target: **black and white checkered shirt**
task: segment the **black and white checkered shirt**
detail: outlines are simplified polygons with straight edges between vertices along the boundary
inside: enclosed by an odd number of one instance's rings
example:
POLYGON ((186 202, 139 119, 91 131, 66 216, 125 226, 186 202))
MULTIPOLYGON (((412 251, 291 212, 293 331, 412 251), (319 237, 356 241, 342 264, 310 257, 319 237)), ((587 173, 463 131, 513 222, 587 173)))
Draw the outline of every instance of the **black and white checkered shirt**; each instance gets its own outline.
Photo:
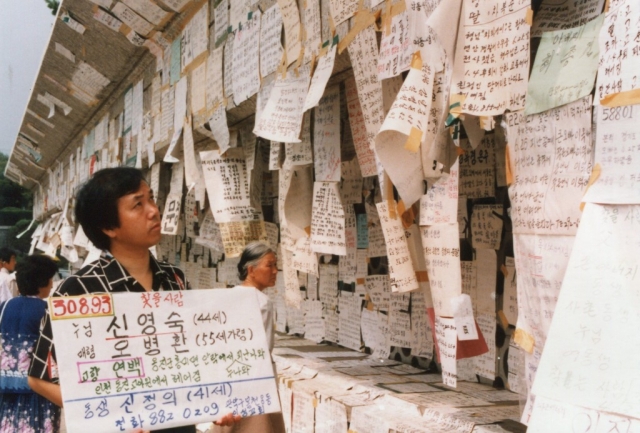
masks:
MULTIPOLYGON (((67 278, 51 296, 75 296, 95 293, 116 292, 145 292, 144 287, 129 274, 116 259, 104 252, 99 259, 86 266, 74 275, 67 278)), ((49 312, 47 311, 43 319, 39 338, 34 350, 28 375, 58 384, 57 370, 53 366, 56 358, 49 312)), ((187 285, 183 272, 178 268, 164 262, 159 262, 150 254, 150 264, 153 274, 153 291, 172 291, 185 289, 187 285)))

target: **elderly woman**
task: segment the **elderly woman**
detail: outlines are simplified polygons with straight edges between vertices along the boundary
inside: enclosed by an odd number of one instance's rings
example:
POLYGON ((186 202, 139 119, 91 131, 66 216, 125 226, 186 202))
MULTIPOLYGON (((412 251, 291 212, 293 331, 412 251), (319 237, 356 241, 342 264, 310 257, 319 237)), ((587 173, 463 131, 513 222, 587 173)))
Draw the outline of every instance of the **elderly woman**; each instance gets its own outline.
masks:
MULTIPOLYGON (((271 304, 267 295, 263 293, 264 289, 275 285, 278 271, 276 255, 272 249, 264 243, 255 242, 246 246, 241 256, 238 266, 239 278, 242 282, 241 287, 248 287, 253 288, 262 314, 263 323, 270 351, 273 349, 274 341, 273 313, 271 304)), ((213 426, 212 432, 217 433, 285 433, 284 421, 281 413, 272 413, 270 414, 258 415, 245 418, 229 427, 213 426)))
POLYGON ((0 433, 21 432, 34 432, 53 433, 59 431, 60 417, 60 408, 31 390, 27 383, 27 376, 34 344, 38 337, 40 322, 45 313, 46 303, 43 299, 48 297, 53 284, 53 277, 57 271, 57 264, 50 258, 43 255, 34 255, 24 258, 17 266, 16 278, 18 289, 20 295, 0 304, 0 336, 3 344, 0 354, 0 433))

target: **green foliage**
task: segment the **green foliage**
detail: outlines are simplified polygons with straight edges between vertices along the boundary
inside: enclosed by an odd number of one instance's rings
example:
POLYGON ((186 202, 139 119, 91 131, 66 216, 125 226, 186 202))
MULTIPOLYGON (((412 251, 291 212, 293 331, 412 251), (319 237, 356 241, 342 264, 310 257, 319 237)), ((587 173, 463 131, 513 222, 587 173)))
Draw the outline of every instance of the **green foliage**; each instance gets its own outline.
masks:
POLYGON ((8 159, 6 155, 0 153, 0 226, 11 226, 7 233, 5 245, 0 245, 11 247, 23 254, 27 254, 30 248, 31 239, 30 236, 37 225, 35 223, 30 232, 23 235, 20 239, 16 239, 16 235, 25 230, 30 223, 32 218, 32 207, 33 197, 30 191, 4 177, 4 172, 8 159))
POLYGON ((18 184, 4 177, 4 172, 8 159, 6 155, 0 153, 0 209, 8 207, 12 207, 24 209, 32 209, 32 193, 18 184))
POLYGON ((32 210, 23 209, 12 207, 5 207, 0 210, 0 226, 12 226, 21 220, 27 219, 30 221, 32 217, 32 210))
POLYGON ((37 226, 37 224, 33 224, 32 228, 19 239, 15 237, 24 231, 29 225, 32 219, 24 219, 19 221, 7 231, 6 246, 12 248, 22 254, 19 255, 27 255, 30 249, 31 237, 37 226))
POLYGON ((56 16, 60 3, 58 0, 45 0, 46 3, 48 8, 52 10, 52 15, 56 16))

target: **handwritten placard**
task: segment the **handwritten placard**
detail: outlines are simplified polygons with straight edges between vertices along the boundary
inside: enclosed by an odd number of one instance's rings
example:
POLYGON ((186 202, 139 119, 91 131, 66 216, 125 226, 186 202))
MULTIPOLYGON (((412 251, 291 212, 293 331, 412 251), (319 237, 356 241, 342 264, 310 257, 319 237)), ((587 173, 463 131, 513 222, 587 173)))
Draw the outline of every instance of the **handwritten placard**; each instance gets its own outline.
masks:
POLYGON ((66 348, 57 353, 67 424, 69 431, 107 432, 143 428, 168 428, 215 420, 231 412, 245 416, 276 412, 280 410, 271 360, 257 300, 251 289, 239 288, 232 290, 99 294, 60 299, 50 298, 53 331, 57 345, 66 348))

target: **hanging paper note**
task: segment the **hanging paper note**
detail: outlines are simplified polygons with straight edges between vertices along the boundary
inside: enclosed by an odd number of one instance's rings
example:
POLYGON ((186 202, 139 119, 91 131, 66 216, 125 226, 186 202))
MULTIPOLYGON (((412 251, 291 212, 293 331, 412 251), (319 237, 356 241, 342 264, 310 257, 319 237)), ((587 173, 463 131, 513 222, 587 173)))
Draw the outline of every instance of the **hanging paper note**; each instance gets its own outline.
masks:
POLYGON ((461 96, 461 112, 481 116, 499 115, 508 109, 512 111, 524 108, 529 70, 529 39, 530 27, 526 22, 526 17, 531 5, 530 0, 516 0, 509 8, 503 7, 500 0, 478 2, 471 0, 464 0, 457 45, 468 49, 456 49, 451 94, 461 96))
POLYGON ((594 85, 598 64, 598 37, 604 18, 604 14, 582 26, 570 29, 544 33, 537 51, 528 87, 525 110, 526 115, 542 112, 577 100, 590 94, 594 85))

